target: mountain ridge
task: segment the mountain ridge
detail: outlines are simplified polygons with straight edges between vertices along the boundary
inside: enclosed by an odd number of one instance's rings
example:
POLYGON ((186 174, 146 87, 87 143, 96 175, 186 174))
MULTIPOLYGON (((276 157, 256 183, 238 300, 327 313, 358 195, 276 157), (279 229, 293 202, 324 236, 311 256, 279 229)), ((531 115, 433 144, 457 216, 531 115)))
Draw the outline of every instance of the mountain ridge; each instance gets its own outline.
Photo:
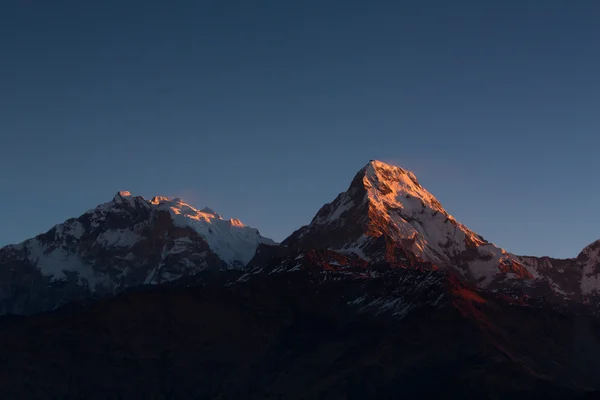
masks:
POLYGON ((587 245, 575 259, 517 256, 499 248, 455 220, 407 170, 372 161, 357 173, 347 190, 322 207, 313 219, 279 244, 262 237, 258 231, 234 219, 225 220, 211 208, 196 209, 180 199, 156 196, 149 200, 122 191, 111 200, 28 241, 0 249, 0 315, 0 337, 8 345, 0 379, 0 392, 4 397, 35 398, 143 398, 161 395, 166 398, 443 398, 448 396, 476 398, 577 398, 597 395, 600 359, 600 299, 599 295, 600 241, 587 245))
POLYGON ((356 173, 348 188, 319 210, 309 224, 293 232, 279 245, 237 219, 226 220, 210 208, 196 209, 179 198, 155 196, 148 200, 121 190, 108 202, 53 227, 47 232, 18 244, 0 248, 0 313, 38 311, 91 295, 110 295, 129 287, 167 282, 197 273, 207 268, 243 268, 250 264, 256 267, 256 258, 277 257, 277 246, 294 248, 297 254, 311 250, 328 250, 344 255, 353 254, 368 263, 386 262, 401 268, 413 267, 450 270, 480 288, 494 291, 517 290, 530 296, 550 296, 559 301, 593 302, 600 289, 600 240, 585 247, 576 258, 561 260, 544 257, 518 256, 494 245, 456 220, 410 171, 373 159, 356 173), (261 246, 266 246, 261 257, 257 253, 261 246))

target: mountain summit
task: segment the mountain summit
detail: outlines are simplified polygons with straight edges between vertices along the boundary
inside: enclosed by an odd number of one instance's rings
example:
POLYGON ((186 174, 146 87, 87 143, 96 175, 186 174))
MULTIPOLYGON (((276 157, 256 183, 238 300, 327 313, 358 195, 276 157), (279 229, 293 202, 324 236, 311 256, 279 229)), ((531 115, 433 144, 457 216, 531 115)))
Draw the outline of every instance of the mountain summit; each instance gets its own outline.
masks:
POLYGON ((353 252, 370 261, 380 261, 384 259, 391 262, 402 261, 406 250, 423 261, 429 262, 438 267, 451 267, 483 286, 489 286, 495 279, 506 278, 507 274, 521 278, 532 278, 535 272, 518 262, 517 258, 490 243, 455 220, 432 194, 422 187, 413 173, 380 161, 372 160, 356 174, 347 191, 342 193, 332 202, 322 207, 310 224, 293 233, 284 243, 302 248, 311 247, 325 247, 343 252, 353 252), (403 250, 399 260, 398 250, 403 250))
POLYGON ((577 259, 559 260, 531 257, 520 257, 494 245, 456 220, 445 210, 437 199, 420 184, 414 174, 402 168, 373 159, 356 174, 348 189, 320 209, 309 225, 304 226, 285 239, 283 244, 303 250, 318 248, 332 250, 342 253, 353 253, 370 262, 388 261, 402 266, 412 255, 422 262, 430 263, 433 269, 440 268, 452 271, 480 287, 495 290, 518 288, 533 295, 554 295, 568 299, 580 299, 599 292, 598 278, 600 259, 596 251, 588 247, 577 259))
POLYGON ((144 284, 157 284, 188 276, 208 268, 243 268, 253 256, 258 245, 262 243, 275 244, 272 240, 262 237, 256 229, 246 226, 237 219, 226 220, 210 209, 198 210, 179 199, 157 196, 149 201, 121 190, 108 202, 55 226, 45 233, 16 245, 10 245, 0 249, 0 313, 27 313, 50 309, 64 303, 93 296, 103 296, 144 284))

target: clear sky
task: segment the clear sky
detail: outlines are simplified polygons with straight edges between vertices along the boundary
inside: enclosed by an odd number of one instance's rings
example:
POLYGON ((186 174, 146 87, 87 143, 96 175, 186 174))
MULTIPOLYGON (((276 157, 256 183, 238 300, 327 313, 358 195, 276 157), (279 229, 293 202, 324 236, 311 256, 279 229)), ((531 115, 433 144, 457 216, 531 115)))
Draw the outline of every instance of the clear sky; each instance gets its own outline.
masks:
POLYGON ((0 245, 21 241, 111 199, 119 189, 141 196, 178 196, 199 208, 209 206, 226 217, 236 217, 278 241, 311 219, 320 206, 345 190, 356 172, 372 158, 409 168, 457 219, 489 240, 517 254, 575 257, 584 246, 600 237, 600 0, 399 1, 309 0, 122 1, 2 0, 0 8, 0 245))

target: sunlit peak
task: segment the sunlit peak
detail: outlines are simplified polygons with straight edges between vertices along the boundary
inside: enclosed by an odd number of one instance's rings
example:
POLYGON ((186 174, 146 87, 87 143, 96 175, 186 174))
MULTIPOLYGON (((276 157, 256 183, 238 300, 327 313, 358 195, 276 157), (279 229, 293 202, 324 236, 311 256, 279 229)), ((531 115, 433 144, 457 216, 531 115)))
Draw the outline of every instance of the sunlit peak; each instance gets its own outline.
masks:
POLYGON ((160 196, 154 196, 150 201, 151 204, 157 205, 163 202, 169 201, 169 199, 168 197, 160 196))
POLYGON ((231 218, 229 221, 232 226, 240 227, 244 227, 245 226, 240 220, 235 218, 231 218))

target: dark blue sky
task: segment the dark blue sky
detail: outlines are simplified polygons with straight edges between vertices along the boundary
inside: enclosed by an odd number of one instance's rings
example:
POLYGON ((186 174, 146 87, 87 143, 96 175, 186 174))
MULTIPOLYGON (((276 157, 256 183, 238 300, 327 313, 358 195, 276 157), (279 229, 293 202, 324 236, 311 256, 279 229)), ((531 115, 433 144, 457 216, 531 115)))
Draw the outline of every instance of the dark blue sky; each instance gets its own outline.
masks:
POLYGON ((0 217, 0 245, 20 241, 112 198, 117 190, 130 190, 133 194, 179 196, 199 208, 208 205, 227 217, 234 216, 278 241, 311 219, 319 207, 347 187, 354 174, 372 158, 395 163, 411 170, 457 219, 495 243, 515 253, 569 257, 600 236, 600 134, 600 4, 597 0, 397 1, 225 1, 79 1, 5 0, 0 3, 0 217))

